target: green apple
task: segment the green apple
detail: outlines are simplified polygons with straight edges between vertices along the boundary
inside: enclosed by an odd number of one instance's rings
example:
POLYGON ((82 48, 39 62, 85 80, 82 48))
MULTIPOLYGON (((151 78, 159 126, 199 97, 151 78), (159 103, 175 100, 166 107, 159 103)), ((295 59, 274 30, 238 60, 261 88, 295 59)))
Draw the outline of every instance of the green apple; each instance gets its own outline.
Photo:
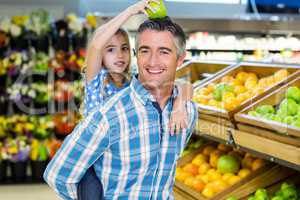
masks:
POLYGON ((153 12, 149 9, 146 9, 146 11, 149 17, 149 19, 159 19, 163 18, 167 16, 167 10, 164 4, 163 0, 160 0, 160 3, 159 4, 155 2, 150 2, 149 4, 154 10, 155 8, 155 12, 153 12))
POLYGON ((224 92, 231 92, 233 91, 233 87, 225 83, 219 83, 221 84, 217 84, 215 90, 213 91, 213 95, 214 99, 218 101, 222 101, 222 96, 224 92))
POLYGON ((255 117, 259 117, 260 115, 255 111, 250 111, 249 110, 248 115, 255 117))
POLYGON ((293 123, 294 119, 292 116, 286 116, 283 120, 282 122, 287 124, 290 125, 293 123))
POLYGON ((274 110, 273 106, 269 105, 264 105, 260 106, 256 108, 256 112, 263 115, 268 113, 273 114, 275 113, 275 108, 274 110))
POLYGON ((264 189, 258 189, 255 193, 255 198, 261 200, 268 200, 269 198, 266 190, 264 189))
POLYGON ((298 103, 300 103, 300 89, 298 87, 292 86, 294 87, 289 87, 286 93, 286 97, 294 100, 298 103))
POLYGON ((281 112, 285 112, 288 115, 292 115, 292 116, 297 114, 298 112, 299 107, 297 103, 292 99, 288 99, 290 98, 286 99, 285 99, 280 103, 279 110, 281 110, 281 112))

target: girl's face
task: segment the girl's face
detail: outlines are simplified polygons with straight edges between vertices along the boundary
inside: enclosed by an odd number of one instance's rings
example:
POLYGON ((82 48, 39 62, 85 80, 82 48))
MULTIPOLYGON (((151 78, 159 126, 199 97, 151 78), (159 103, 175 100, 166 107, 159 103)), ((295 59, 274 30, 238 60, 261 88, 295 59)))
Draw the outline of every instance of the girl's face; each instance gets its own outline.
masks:
POLYGON ((130 48, 128 39, 121 34, 115 34, 111 39, 106 45, 103 52, 103 63, 105 68, 110 72, 118 73, 122 73, 128 69, 130 62, 131 55, 130 54, 130 48))

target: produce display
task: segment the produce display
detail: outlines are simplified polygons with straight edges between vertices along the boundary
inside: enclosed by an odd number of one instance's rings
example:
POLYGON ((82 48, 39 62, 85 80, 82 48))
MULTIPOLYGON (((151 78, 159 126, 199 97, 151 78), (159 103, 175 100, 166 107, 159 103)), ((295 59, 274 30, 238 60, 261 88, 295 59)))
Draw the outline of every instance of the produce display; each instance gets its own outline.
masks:
MULTIPOLYGON (((253 195, 246 199, 249 200, 299 200, 300 198, 300 191, 299 187, 298 190, 295 185, 283 182, 279 190, 273 195, 268 194, 268 193, 266 190, 261 188, 257 189, 254 195, 253 195)), ((225 200, 240 200, 234 197, 230 197, 225 200)))
POLYGON ((248 115, 278 122, 297 127, 300 127, 300 90, 298 87, 294 86, 293 87, 289 87, 286 92, 285 97, 280 103, 281 104, 273 106, 271 105, 264 105, 258 106, 255 110, 251 111, 248 112, 248 115))
POLYGON ((229 146, 219 143, 221 144, 215 145, 206 145, 201 152, 194 157, 191 162, 187 163, 182 166, 176 168, 176 174, 175 179, 180 182, 200 193, 205 197, 209 198, 231 186, 238 182, 249 175, 254 171, 266 165, 266 161, 265 161, 250 154, 233 148, 229 146))
POLYGON ((242 71, 239 72, 234 76, 227 75, 222 78, 219 83, 211 83, 206 87, 200 88, 195 90, 193 100, 198 103, 206 106, 210 106, 229 111, 233 110, 247 100, 252 98, 257 95, 262 93, 272 86, 288 77, 289 73, 286 69, 281 69, 274 73, 273 75, 265 77, 260 77, 254 73, 250 72, 242 71))

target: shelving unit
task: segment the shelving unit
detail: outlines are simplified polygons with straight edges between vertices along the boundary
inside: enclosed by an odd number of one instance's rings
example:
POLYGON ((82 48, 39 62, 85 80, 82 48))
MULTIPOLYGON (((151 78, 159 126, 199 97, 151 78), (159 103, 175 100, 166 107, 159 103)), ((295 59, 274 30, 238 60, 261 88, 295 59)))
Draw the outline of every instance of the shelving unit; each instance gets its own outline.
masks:
POLYGON ((233 128, 223 126, 219 124, 204 120, 199 119, 196 128, 195 134, 201 136, 217 141, 235 146, 239 148, 244 149, 273 162, 279 163, 280 164, 300 171, 300 148, 262 137, 244 131, 240 131, 233 128))

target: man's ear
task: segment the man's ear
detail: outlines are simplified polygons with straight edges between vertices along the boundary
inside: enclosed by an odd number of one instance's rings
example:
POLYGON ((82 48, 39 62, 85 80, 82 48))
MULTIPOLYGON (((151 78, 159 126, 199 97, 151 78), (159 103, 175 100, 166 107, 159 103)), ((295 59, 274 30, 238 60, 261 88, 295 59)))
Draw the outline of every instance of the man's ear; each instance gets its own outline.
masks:
POLYGON ((177 68, 181 66, 183 63, 186 56, 186 51, 184 51, 184 53, 178 58, 177 63, 177 68))

